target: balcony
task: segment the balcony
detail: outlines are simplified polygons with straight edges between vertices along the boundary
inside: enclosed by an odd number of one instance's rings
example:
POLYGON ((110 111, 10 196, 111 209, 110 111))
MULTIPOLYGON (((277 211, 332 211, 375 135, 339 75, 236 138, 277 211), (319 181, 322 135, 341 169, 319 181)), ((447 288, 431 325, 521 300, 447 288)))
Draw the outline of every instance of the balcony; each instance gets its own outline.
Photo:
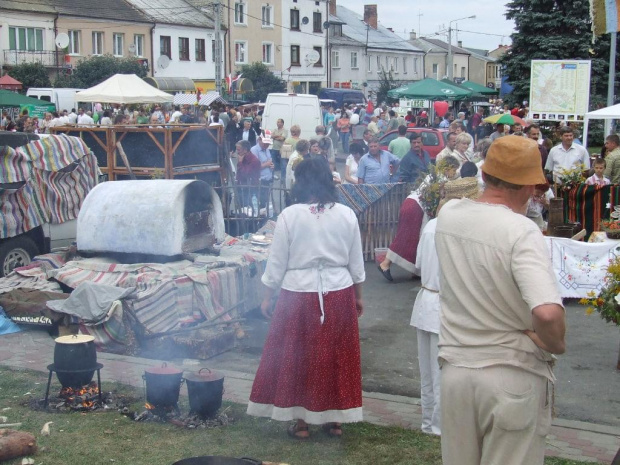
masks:
POLYGON ((40 62, 47 67, 63 67, 65 63, 65 52, 61 50, 55 51, 38 51, 16 50, 4 50, 4 57, 3 66, 12 66, 25 63, 33 63, 40 62))

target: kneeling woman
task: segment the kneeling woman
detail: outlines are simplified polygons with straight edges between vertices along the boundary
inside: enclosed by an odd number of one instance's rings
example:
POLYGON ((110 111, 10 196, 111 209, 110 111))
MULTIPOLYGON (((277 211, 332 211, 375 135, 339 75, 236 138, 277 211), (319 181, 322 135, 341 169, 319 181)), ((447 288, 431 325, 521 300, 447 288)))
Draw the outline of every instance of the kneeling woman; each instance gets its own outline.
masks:
POLYGON ((262 281, 266 287, 261 309, 264 315, 272 320, 248 406, 248 414, 283 421, 296 420, 287 431, 292 438, 305 439, 309 437, 308 424, 322 425, 325 432, 333 436, 342 436, 341 423, 362 421, 362 407, 360 350, 357 318, 362 314, 361 284, 365 278, 359 226, 354 213, 350 208, 336 202, 336 190, 327 164, 320 160, 310 159, 300 163, 295 170, 295 182, 292 193, 296 204, 284 209, 278 219, 266 269, 262 281), (281 291, 272 316, 272 299, 278 287, 281 291))

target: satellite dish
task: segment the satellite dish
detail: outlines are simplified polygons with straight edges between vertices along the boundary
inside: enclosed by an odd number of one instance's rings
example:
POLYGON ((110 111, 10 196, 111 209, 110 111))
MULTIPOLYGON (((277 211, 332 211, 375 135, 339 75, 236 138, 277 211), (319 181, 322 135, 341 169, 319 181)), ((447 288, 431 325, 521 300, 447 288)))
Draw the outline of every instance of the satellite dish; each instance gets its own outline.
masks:
POLYGON ((60 33, 56 36, 55 41, 55 45, 59 48, 63 49, 67 47, 69 45, 70 41, 68 34, 64 33, 60 33))
POLYGON ((302 24, 307 25, 309 22, 309 18, 307 17, 303 17, 302 20, 302 24))
POLYGON ((161 55, 157 60, 157 68, 160 69, 166 69, 170 64, 170 58, 166 55, 161 55))
POLYGON ((311 50, 306 56, 306 60, 307 60, 309 64, 313 65, 319 62, 320 58, 320 53, 315 50, 311 50))
POLYGON ((135 44, 131 43, 128 47, 128 51, 133 54, 134 52, 135 54, 136 48, 135 44))

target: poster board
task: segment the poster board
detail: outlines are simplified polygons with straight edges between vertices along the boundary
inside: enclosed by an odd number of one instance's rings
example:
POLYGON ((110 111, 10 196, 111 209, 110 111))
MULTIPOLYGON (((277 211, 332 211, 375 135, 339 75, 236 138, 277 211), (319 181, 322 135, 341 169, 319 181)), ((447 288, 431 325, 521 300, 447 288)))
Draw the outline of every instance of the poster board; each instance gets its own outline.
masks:
POLYGON ((531 60, 531 72, 529 110, 528 118, 540 121, 582 121, 589 108, 591 65, 591 60, 531 60))

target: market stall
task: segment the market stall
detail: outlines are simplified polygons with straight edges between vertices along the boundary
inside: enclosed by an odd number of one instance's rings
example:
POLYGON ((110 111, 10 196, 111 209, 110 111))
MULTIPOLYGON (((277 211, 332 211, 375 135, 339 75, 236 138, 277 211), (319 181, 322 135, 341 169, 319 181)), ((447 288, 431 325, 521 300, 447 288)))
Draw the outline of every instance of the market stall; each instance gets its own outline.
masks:
POLYGON ((40 118, 44 118, 46 112, 52 112, 56 109, 54 104, 46 101, 33 98, 22 95, 13 91, 0 89, 0 111, 6 110, 13 120, 17 119, 24 110, 28 111, 29 116, 36 116, 40 118))

